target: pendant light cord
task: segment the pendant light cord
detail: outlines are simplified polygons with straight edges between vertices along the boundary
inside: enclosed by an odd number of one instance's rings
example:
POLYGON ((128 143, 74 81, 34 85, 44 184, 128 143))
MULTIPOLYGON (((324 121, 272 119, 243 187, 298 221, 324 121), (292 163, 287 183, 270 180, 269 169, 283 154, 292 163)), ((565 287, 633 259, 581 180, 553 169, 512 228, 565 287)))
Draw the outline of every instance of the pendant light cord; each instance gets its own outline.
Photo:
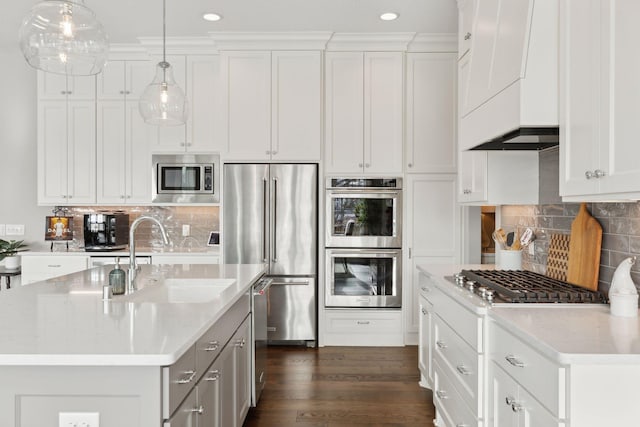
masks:
POLYGON ((163 62, 166 62, 166 0, 163 0, 163 62))

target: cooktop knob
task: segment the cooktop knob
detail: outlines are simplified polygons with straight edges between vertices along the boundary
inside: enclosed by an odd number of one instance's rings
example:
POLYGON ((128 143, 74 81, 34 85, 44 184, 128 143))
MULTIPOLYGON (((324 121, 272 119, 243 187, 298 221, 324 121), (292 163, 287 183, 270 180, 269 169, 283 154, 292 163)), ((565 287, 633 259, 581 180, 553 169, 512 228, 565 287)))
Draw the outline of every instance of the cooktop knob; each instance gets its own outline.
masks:
POLYGON ((494 298, 495 291, 491 290, 487 290, 485 294, 486 294, 486 300, 490 302, 492 302, 494 298))
POLYGON ((467 281, 466 284, 467 289, 471 291, 475 291, 474 290, 476 286, 476 283, 477 282, 469 280, 471 281, 467 281))
POLYGON ((478 292, 480 296, 484 299, 486 298, 486 294, 489 288, 482 286, 478 288, 478 292))

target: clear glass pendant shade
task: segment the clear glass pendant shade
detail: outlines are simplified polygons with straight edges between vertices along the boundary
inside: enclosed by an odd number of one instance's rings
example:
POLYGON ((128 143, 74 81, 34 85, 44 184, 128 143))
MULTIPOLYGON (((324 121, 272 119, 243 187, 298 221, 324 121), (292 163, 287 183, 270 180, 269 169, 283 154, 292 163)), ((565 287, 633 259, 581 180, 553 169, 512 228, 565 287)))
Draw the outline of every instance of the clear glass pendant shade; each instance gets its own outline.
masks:
POLYGON ((188 116, 188 106, 187 99, 184 92, 177 84, 173 76, 173 69, 169 63, 163 61, 157 64, 156 74, 152 82, 146 87, 139 100, 139 111, 146 123, 156 125, 175 126, 184 124, 188 116))
POLYGON ((24 56, 28 63, 35 68, 54 73, 70 75, 94 75, 101 72, 106 61, 109 47, 108 38, 101 23, 97 21, 94 13, 82 3, 75 1, 45 0, 35 5, 23 20, 19 33, 20 46, 24 56))

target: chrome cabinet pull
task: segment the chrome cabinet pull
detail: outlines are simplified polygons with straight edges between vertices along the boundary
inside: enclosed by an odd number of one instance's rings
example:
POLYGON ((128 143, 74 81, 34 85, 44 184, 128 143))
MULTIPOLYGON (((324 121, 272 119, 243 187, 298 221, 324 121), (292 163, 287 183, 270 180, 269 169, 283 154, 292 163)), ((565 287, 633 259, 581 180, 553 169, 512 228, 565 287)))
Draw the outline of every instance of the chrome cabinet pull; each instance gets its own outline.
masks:
POLYGON ((363 163, 359 163, 358 166, 360 168, 364 167, 363 166, 363 163))
POLYGON ((204 409, 203 405, 200 405, 199 407, 191 409, 192 414, 193 413, 202 414, 204 413, 204 409))
POLYGON ((427 313, 426 309, 422 308, 421 307, 421 311, 423 315, 427 315, 427 313))
POLYGON ((446 343, 445 343, 442 341, 438 340, 437 342, 436 340, 436 344, 438 348, 442 349, 446 349, 447 347, 446 343))
POLYGON ((408 163, 408 167, 411 168, 413 167, 413 164, 412 163, 408 163))
POLYGON ((595 177, 595 176, 594 172, 590 171, 586 171, 585 174, 586 179, 589 180, 595 177))
POLYGON ((437 392, 436 390, 436 395, 439 399, 444 400, 449 398, 449 397, 446 392, 442 390, 438 390, 437 392))
POLYGON ((204 351, 217 351, 219 347, 219 345, 218 341, 212 341, 207 343, 207 347, 204 348, 204 351))
POLYGON ((183 376, 176 381, 179 384, 186 384, 190 383, 194 379, 196 375, 196 371, 190 370, 192 371, 186 371, 183 376))
POLYGON ((205 381, 216 381, 220 378, 220 374, 218 370, 214 370, 209 372, 210 375, 204 378, 205 381))
POLYGON ((47 265, 47 267, 52 268, 59 268, 62 266, 58 264, 59 265, 47 265))
POLYGON ((422 286, 421 289, 423 292, 430 292, 430 288, 426 287, 427 286, 422 286))
POLYGON ((515 402, 515 398, 511 397, 512 396, 508 396, 505 398, 505 402, 507 405, 511 405, 515 402))
POLYGON ((457 426, 455 427, 469 427, 469 425, 468 424, 460 423, 455 425, 457 426))
POLYGON ((357 324, 360 325, 369 325, 370 323, 370 321, 357 321, 357 324))
POLYGON ((457 367, 456 365, 456 370, 462 375, 467 376, 471 375, 471 371, 467 369, 464 365, 458 365, 457 367))
POLYGON ((243 339, 242 337, 241 341, 240 339, 236 341, 235 346, 238 347, 242 348, 244 347, 246 342, 244 337, 243 339))
POLYGON ((601 178, 605 176, 606 176, 606 172, 602 170, 598 169, 597 168, 594 172, 595 178, 601 178))
POLYGON ((521 368, 525 367, 525 363, 520 360, 513 355, 509 354, 510 355, 505 356, 505 358, 512 366, 521 368))
POLYGON ((516 402, 514 402, 511 406, 513 412, 517 412, 515 413, 522 411, 523 408, 522 405, 516 402))
POLYGON ((464 35, 464 40, 470 40, 472 35, 470 34, 472 33, 468 32, 464 35))

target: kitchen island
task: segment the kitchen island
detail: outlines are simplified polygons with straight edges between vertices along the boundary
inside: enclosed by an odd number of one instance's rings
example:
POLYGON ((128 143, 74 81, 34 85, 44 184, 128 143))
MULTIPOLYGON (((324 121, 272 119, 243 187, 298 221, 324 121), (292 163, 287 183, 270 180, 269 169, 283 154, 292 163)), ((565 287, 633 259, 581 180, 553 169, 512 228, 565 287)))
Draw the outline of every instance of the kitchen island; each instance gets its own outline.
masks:
POLYGON ((421 330, 420 359, 421 385, 433 389, 438 425, 486 425, 496 427, 524 425, 545 427, 558 426, 586 427, 636 425, 640 416, 640 407, 636 404, 640 396, 640 319, 611 316, 607 304, 538 304, 490 303, 444 278, 464 269, 476 269, 480 266, 425 266, 418 267, 420 278, 421 330))
MULTIPOLYGON (((99 414, 100 426, 154 427, 183 425, 181 420, 204 409, 195 391, 213 393, 204 386, 218 381, 221 370, 212 368, 219 360, 229 367, 239 368, 245 380, 250 377, 248 358, 244 353, 243 366, 227 348, 249 349, 250 336, 239 338, 237 347, 233 339, 239 331, 245 331, 250 323, 248 290, 264 273, 265 265, 182 265, 142 265, 137 280, 138 291, 130 295, 115 296, 109 301, 103 301, 102 294, 111 267, 100 267, 13 289, 0 295, 0 364, 0 425, 28 427, 58 426, 58 414, 76 412, 99 414)), ((241 425, 242 421, 232 417, 233 424, 241 425)))

